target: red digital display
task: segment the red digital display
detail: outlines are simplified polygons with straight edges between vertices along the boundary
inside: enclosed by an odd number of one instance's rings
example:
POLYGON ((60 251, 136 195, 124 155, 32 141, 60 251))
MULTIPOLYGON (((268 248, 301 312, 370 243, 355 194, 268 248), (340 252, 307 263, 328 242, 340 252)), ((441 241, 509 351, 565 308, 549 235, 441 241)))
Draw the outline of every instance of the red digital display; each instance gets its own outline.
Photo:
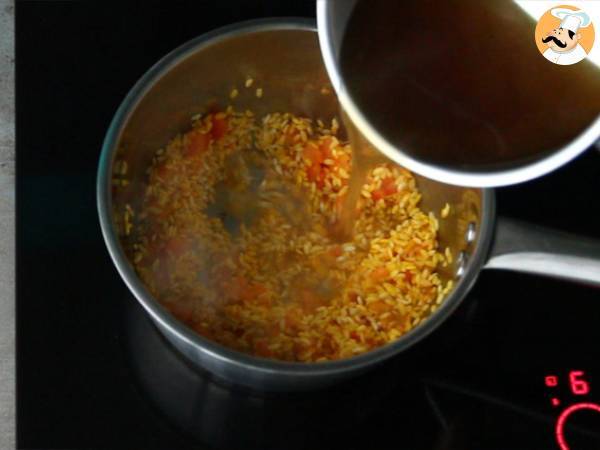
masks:
MULTIPOLYGON (((561 450, 571 450, 566 440, 564 431, 567 420, 572 413, 581 410, 590 410, 600 413, 600 405, 586 402, 581 402, 569 406, 562 411, 556 423, 555 432, 557 442, 561 450)), ((571 393, 576 396, 583 396, 589 394, 590 390, 590 383, 586 380, 585 373, 580 370, 573 370, 568 373, 568 387, 571 393)), ((547 375, 544 380, 547 387, 554 388, 558 387, 559 377, 556 375, 547 375)), ((550 400, 553 407, 557 407, 561 404, 561 400, 554 395, 550 400)), ((556 394, 556 390, 551 391, 556 394)))

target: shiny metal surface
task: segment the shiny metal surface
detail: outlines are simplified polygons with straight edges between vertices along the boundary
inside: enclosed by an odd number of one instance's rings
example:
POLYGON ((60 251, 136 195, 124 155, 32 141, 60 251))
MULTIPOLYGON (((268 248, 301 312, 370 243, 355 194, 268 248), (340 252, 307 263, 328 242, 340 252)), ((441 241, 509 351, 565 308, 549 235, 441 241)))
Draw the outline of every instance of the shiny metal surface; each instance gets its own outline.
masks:
POLYGON ((582 282, 600 287, 600 242, 592 239, 579 237, 529 224, 507 219, 499 218, 494 241, 489 258, 484 268, 510 270, 531 273, 582 282))
POLYGON ((251 93, 236 100, 237 107, 253 109, 258 114, 279 110, 315 117, 329 118, 339 113, 335 95, 322 93, 322 88, 330 86, 321 58, 315 27, 310 21, 299 19, 271 19, 240 23, 219 29, 188 42, 168 55, 151 68, 132 89, 116 113, 105 138, 98 170, 98 211, 103 235, 110 254, 123 280, 167 339, 191 362, 235 384, 271 391, 304 390, 329 385, 367 370, 410 347, 430 333, 454 311, 473 285, 487 257, 493 236, 495 207, 493 191, 452 186, 416 176, 423 195, 422 209, 438 214, 447 202, 451 205, 450 216, 440 222, 439 239, 441 248, 450 247, 454 255, 464 254, 459 278, 457 262, 441 271, 443 279, 455 278, 455 286, 439 310, 421 325, 393 343, 365 354, 343 360, 313 364, 289 363, 255 357, 234 351, 201 337, 171 316, 149 292, 137 276, 127 256, 127 247, 131 245, 120 220, 127 202, 135 208, 145 189, 147 167, 155 151, 188 126, 190 116, 202 112, 210 104, 228 105, 230 89, 250 76, 264 87, 265 95, 259 100, 251 93), (118 159, 127 159, 129 183, 125 189, 112 190, 113 164, 118 159))
POLYGON ((353 9, 357 5, 357 0, 317 0, 317 20, 320 45, 326 69, 341 104, 352 121, 367 139, 389 158, 412 171, 441 182, 465 186, 482 187, 494 187, 514 184, 533 179, 548 173, 565 164, 593 145, 600 138, 600 110, 595 120, 587 128, 568 144, 551 152, 509 167, 488 170, 474 171, 434 164, 420 159, 399 149, 376 129, 371 121, 363 113, 348 90, 340 69, 339 59, 343 37, 353 9))

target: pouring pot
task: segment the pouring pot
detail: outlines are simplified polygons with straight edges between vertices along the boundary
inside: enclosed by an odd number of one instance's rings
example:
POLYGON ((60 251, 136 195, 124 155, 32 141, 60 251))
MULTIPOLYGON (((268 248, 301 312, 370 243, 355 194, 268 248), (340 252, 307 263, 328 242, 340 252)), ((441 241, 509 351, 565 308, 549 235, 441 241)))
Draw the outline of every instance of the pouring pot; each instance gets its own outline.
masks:
POLYGON ((440 221, 439 240, 441 248, 449 247, 455 257, 453 263, 439 270, 443 281, 454 280, 454 286, 436 312, 414 329, 392 343, 353 358, 321 363, 293 363, 270 360, 239 353, 200 336, 173 317, 150 293, 136 273, 129 258, 131 242, 122 219, 127 203, 135 210, 140 207, 147 180, 147 171, 156 150, 164 146, 172 137, 188 128, 190 117, 217 103, 223 107, 230 103, 229 94, 233 86, 242 86, 248 76, 264 89, 264 96, 258 99, 253 90, 241 88, 236 107, 252 109, 258 116, 275 111, 288 111, 301 116, 328 119, 339 114, 339 106, 322 61, 315 25, 309 20, 281 18, 245 22, 218 29, 190 41, 167 55, 147 72, 131 90, 117 111, 107 133, 100 158, 97 183, 97 203, 102 232, 109 252, 122 278, 167 340, 191 362, 232 383, 268 391, 302 390, 325 386, 360 373, 416 344, 450 316, 467 294, 482 268, 508 269, 581 281, 600 286, 600 243, 504 219, 496 220, 493 190, 459 187, 416 176, 422 196, 422 210, 438 213, 447 202, 450 206, 450 216, 440 221), (120 164, 115 161, 126 161, 128 166, 125 184, 120 164))
POLYGON ((382 0, 317 0, 318 35, 325 66, 341 105, 356 127, 380 152, 404 167, 429 178, 462 186, 495 187, 520 183, 549 173, 567 163, 591 147, 600 137, 600 68, 590 61, 583 61, 565 71, 565 67, 549 63, 538 51, 533 41, 535 22, 516 2, 508 0, 485 2, 470 0, 440 2, 416 0, 401 2, 382 0), (558 87, 569 81, 569 97, 577 123, 564 121, 559 137, 549 116, 556 114, 556 105, 562 104, 564 91, 558 87), (511 115, 511 109, 519 112, 509 126, 502 125, 511 115), (396 125, 413 121, 410 130, 396 125), (355 58, 353 70, 345 66, 355 58), (351 53, 345 54, 345 46, 351 47, 351 53), (527 125, 515 128, 514 123, 527 125))

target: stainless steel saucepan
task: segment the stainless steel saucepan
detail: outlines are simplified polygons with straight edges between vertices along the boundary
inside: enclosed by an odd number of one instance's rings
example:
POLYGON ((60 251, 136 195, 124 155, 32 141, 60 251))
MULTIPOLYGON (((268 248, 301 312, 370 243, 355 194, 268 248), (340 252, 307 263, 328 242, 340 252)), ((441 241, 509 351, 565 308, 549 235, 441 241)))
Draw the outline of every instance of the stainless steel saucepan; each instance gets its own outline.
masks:
POLYGON ((452 207, 448 218, 440 221, 439 239, 442 248, 448 246, 455 256, 454 262, 440 273, 444 280, 455 279, 455 286, 438 310, 425 322, 393 343, 362 355, 338 361, 318 363, 296 363, 280 362, 242 354, 201 337, 174 318, 150 293, 139 278, 127 256, 130 243, 121 219, 127 203, 139 208, 146 181, 146 172, 155 151, 188 126, 190 117, 215 102, 227 106, 232 86, 241 86, 248 75, 264 88, 264 96, 241 95, 235 100, 238 107, 251 109, 259 114, 275 111, 286 111, 315 118, 331 118, 339 113, 337 100, 330 85, 321 57, 315 26, 311 21, 300 19, 271 19, 239 23, 216 30, 188 42, 165 57, 149 70, 132 89, 119 108, 107 132, 99 164, 97 191, 98 210, 102 231, 110 254, 124 281, 166 338, 192 362, 233 383, 265 390, 303 390, 327 385, 360 373, 414 345, 446 319, 465 297, 483 268, 509 269, 580 281, 600 286, 600 243, 495 217, 493 190, 457 187, 417 177, 419 187, 423 195, 422 206, 424 210, 438 212, 448 202, 452 207), (115 167, 116 160, 128 161, 127 185, 113 186, 113 180, 121 177, 115 167))

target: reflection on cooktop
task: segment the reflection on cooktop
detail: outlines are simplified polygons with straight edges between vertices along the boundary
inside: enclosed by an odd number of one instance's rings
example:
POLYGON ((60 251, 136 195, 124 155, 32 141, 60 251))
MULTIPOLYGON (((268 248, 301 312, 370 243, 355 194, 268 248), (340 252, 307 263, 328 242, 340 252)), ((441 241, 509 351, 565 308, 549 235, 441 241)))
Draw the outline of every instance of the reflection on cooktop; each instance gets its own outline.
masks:
MULTIPOLYGON (((133 299, 127 299, 127 311, 123 328, 125 345, 131 357, 133 371, 146 395, 168 420, 185 433, 202 442, 217 448, 324 448, 328 442, 334 446, 336 441, 345 440, 385 410, 401 423, 418 422, 421 430, 427 422, 431 431, 440 429, 427 403, 422 386, 411 370, 376 370, 364 376, 327 390, 298 393, 279 394, 252 392, 216 379, 210 374, 193 367, 166 341, 142 309, 133 299)), ((431 434, 423 441, 415 440, 410 448, 431 448, 435 435, 431 434)))
MULTIPOLYGON (((465 370, 459 371, 461 378, 453 376, 454 369, 439 353, 448 351, 449 346, 460 345, 471 336, 469 330, 476 317, 477 301, 473 300, 458 310, 446 329, 442 329, 418 352, 407 352, 364 375, 325 390, 296 393, 268 393, 252 391, 226 382, 194 366, 166 341, 136 301, 130 298, 122 300, 125 307, 121 331, 126 352, 129 356, 132 370, 144 396, 163 419, 198 444, 217 449, 400 448, 447 450, 471 448, 472 443, 481 443, 482 448, 553 448, 554 438, 551 431, 557 418, 550 412, 533 407, 520 396, 515 402, 509 391, 490 389, 486 381, 463 377, 465 370), (517 434, 522 436, 523 447, 514 447, 517 434)), ((570 426, 569 435, 577 449, 595 449, 600 441, 597 423, 588 418, 570 426)), ((464 365, 464 361, 456 361, 457 366, 464 365)))

